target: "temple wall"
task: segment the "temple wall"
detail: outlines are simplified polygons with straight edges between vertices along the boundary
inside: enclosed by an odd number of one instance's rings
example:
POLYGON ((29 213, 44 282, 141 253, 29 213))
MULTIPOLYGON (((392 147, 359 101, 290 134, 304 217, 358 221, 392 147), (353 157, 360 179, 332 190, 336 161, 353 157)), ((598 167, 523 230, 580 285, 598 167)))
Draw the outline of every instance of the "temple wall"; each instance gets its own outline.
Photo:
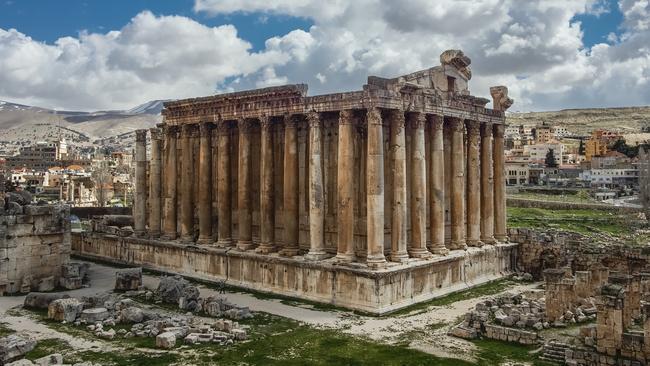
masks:
POLYGON ((332 261, 307 261, 303 259, 264 255, 221 248, 188 246, 174 242, 166 242, 94 233, 74 233, 72 242, 73 254, 86 258, 139 266, 160 271, 179 274, 200 280, 213 281, 226 280, 226 284, 254 290, 324 303, 375 314, 384 314, 410 305, 474 286, 503 277, 512 271, 517 244, 502 244, 453 252, 447 256, 414 262, 380 270, 370 270, 364 266, 354 267, 339 267, 332 261))

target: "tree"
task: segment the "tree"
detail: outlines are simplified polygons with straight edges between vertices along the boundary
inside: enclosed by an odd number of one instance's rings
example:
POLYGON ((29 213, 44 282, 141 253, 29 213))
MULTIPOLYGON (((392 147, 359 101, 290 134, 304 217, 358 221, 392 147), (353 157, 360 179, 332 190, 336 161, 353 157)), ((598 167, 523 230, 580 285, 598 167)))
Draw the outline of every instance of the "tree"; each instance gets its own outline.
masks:
POLYGON ((546 155, 545 160, 545 165, 550 168, 556 168, 558 165, 555 158, 554 153, 554 149, 549 149, 549 150, 546 155))
POLYGON ((103 207, 105 206, 107 193, 106 188, 112 181, 112 175, 110 170, 105 164, 103 164, 92 172, 92 179, 95 186, 96 197, 98 202, 98 206, 103 207))
POLYGON ((580 141, 578 149, 578 154, 581 155, 585 155, 585 150, 584 143, 583 139, 580 139, 580 141))

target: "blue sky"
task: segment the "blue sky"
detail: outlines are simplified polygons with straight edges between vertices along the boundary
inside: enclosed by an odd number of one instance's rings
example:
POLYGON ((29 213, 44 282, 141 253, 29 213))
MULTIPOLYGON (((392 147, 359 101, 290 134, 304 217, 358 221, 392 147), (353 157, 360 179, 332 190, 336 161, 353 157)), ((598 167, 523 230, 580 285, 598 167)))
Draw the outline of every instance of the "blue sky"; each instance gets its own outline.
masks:
POLYGON ((0 0, 0 100, 57 108, 85 110, 127 108, 154 99, 174 99, 290 83, 308 83, 310 95, 361 89, 368 75, 391 77, 438 65, 439 54, 446 49, 461 48, 472 60, 473 77, 469 88, 474 95, 487 97, 490 85, 507 85, 516 104, 511 109, 520 111, 607 106, 650 105, 650 3, 645 0, 571 0, 561 1, 477 0, 473 1, 445 0, 188 0, 162 1, 146 0, 96 1, 0 0))
POLYGON ((281 36, 295 29, 308 30, 313 23, 306 18, 281 15, 268 16, 262 13, 220 15, 215 17, 193 12, 193 0, 177 0, 171 1, 149 0, 98 1, 84 0, 66 0, 60 1, 38 0, 0 0, 0 28, 14 28, 30 36, 36 40, 51 43, 62 37, 69 36, 76 37, 80 32, 103 33, 112 30, 119 30, 141 11, 148 10, 157 15, 177 15, 188 17, 208 26, 216 26, 226 24, 232 24, 236 26, 240 36, 251 43, 255 52, 262 49, 266 40, 274 36, 281 36), (116 1, 120 6, 115 6, 116 1))

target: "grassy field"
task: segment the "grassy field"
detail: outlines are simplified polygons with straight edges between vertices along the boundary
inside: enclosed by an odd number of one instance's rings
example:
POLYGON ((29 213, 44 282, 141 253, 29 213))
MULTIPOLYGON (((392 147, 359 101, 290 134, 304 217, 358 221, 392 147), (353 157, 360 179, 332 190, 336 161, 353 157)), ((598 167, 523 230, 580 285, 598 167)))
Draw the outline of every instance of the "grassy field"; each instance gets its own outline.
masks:
POLYGON ((616 236, 623 236, 633 234, 637 227, 636 223, 630 219, 629 215, 622 215, 600 210, 555 210, 536 208, 507 207, 508 226, 513 227, 523 227, 549 229, 551 228, 575 232, 583 234, 590 234, 596 232, 604 233, 616 236))
POLYGON ((530 192, 519 192, 515 193, 508 193, 507 197, 516 198, 527 199, 543 201, 560 202, 571 203, 599 203, 598 201, 590 197, 588 193, 566 194, 560 194, 556 195, 552 194, 546 194, 530 192))

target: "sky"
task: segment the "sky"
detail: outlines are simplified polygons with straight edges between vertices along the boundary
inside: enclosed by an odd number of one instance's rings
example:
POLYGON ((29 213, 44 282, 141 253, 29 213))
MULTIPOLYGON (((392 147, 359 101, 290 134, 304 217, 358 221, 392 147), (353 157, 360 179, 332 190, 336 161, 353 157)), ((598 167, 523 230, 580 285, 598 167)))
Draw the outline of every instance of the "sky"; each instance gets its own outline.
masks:
POLYGON ((515 102, 511 111, 535 111, 577 108, 650 105, 650 0, 403 0, 188 0, 162 1, 146 0, 100 1, 0 0, 0 100, 57 109, 78 110, 127 109, 150 100, 185 98, 282 84, 308 83, 310 95, 361 89, 368 75, 392 77, 438 65, 440 53, 447 49, 462 49, 472 60, 471 94, 488 98, 490 85, 507 85, 515 102))

